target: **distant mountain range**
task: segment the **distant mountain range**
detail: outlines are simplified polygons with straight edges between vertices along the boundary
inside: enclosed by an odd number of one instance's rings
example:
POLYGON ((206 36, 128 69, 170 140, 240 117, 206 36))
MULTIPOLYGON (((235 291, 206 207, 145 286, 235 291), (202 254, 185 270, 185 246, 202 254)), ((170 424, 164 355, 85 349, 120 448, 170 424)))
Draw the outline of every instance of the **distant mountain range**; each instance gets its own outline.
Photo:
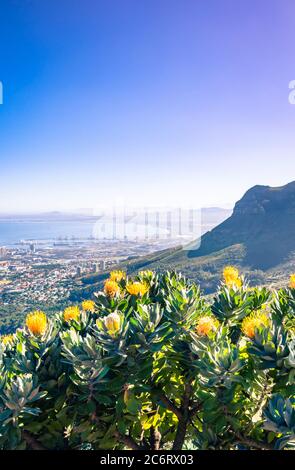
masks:
MULTIPOLYGON (((254 284, 267 284, 272 283, 276 285, 284 284, 291 272, 295 272, 295 181, 281 187, 274 187, 257 185, 247 191, 241 200, 237 202, 231 215, 217 226, 203 234, 200 240, 185 249, 177 248, 164 251, 123 263, 122 268, 126 269, 131 274, 140 269, 154 269, 158 270, 171 269, 179 270, 192 279, 200 283, 202 288, 209 293, 214 291, 218 282, 224 265, 233 264, 238 265, 254 284)), ((88 289, 95 290, 95 284, 100 283, 108 274, 101 274, 91 279, 85 279, 88 289)))
POLYGON ((34 221, 85 221, 92 220, 94 221, 98 218, 92 214, 85 213, 76 211, 77 212, 68 212, 50 211, 52 212, 16 213, 0 213, 0 221, 17 221, 21 222, 34 221))
MULTIPOLYGON (((106 210, 106 214, 102 210, 100 214, 92 209, 88 209, 65 212, 60 211, 40 212, 25 212, 21 213, 13 212, 0 212, 0 220, 21 220, 25 221, 30 220, 63 220, 67 221, 72 220, 74 221, 79 220, 92 220, 96 221, 100 217, 107 214, 112 218, 114 209, 110 208, 106 210)), ((232 209, 216 207, 206 207, 201 209, 202 219, 202 224, 205 231, 207 225, 210 227, 217 225, 228 217, 232 213, 232 209)), ((154 215, 156 213, 155 209, 154 215)), ((153 211, 151 211, 152 215, 153 211)))

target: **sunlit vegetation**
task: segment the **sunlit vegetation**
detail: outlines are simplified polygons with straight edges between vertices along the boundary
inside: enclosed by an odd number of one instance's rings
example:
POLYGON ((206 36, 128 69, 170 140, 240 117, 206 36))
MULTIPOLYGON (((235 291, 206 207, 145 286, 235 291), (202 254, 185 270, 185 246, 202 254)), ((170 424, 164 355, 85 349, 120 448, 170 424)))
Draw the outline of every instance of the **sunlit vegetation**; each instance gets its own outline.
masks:
POLYGON ((67 307, 53 316, 44 309, 31 311, 25 318, 22 327, 0 338, 0 448, 5 449, 239 449, 291 449, 295 441, 295 276, 291 276, 289 285, 284 288, 249 287, 247 281, 234 266, 226 266, 215 295, 209 299, 203 296, 198 285, 189 281, 179 273, 142 271, 132 278, 121 271, 112 272, 100 291, 95 293, 91 299, 67 307))

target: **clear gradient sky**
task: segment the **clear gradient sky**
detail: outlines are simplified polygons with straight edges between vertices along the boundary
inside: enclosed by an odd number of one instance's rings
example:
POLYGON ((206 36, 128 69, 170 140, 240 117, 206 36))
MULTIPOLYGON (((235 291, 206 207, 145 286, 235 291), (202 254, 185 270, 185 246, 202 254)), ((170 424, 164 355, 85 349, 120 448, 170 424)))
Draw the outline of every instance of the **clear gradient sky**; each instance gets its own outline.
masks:
POLYGON ((0 80, 3 84, 4 102, 0 109, 0 211, 58 210, 111 204, 120 198, 135 205, 184 204, 194 201, 196 206, 233 204, 250 187, 256 184, 281 185, 295 179, 295 107, 288 102, 288 83, 295 78, 295 0, 19 0, 0 0, 0 80))

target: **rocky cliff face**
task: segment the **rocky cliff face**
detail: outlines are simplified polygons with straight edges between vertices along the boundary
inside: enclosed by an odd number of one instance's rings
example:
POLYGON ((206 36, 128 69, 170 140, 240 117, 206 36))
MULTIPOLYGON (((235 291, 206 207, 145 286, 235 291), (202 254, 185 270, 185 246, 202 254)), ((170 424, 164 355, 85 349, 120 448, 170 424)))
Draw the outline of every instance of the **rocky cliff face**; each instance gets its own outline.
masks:
POLYGON ((246 249, 245 263, 254 268, 267 269, 284 261, 295 251, 295 181, 282 187, 275 188, 267 186, 256 186, 247 191, 241 200, 236 203, 232 216, 217 227, 203 236, 200 248, 189 253, 191 257, 207 255, 236 244, 243 244, 246 249))
POLYGON ((284 211, 295 214, 295 181, 281 187, 274 188, 267 186, 255 186, 248 191, 246 193, 241 200, 236 203, 234 210, 234 216, 244 215, 259 214, 263 215, 278 211, 284 211))

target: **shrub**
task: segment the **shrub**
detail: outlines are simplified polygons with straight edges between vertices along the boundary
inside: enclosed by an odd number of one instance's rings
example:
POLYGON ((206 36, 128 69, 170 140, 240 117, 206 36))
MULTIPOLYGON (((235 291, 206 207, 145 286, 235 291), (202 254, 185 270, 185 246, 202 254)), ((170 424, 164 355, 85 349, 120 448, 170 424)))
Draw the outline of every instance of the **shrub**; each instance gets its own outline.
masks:
POLYGON ((69 308, 49 319, 42 311, 35 311, 28 316, 24 327, 13 334, 1 337, 0 372, 0 448, 6 449, 291 449, 295 438, 295 347, 294 332, 295 292, 293 278, 289 288, 273 291, 263 288, 248 288, 247 283, 234 268, 228 267, 217 292, 210 303, 202 296, 198 287, 188 281, 180 274, 169 272, 159 275, 146 271, 141 272, 133 280, 116 271, 106 283, 104 291, 95 294, 95 299, 69 308))

